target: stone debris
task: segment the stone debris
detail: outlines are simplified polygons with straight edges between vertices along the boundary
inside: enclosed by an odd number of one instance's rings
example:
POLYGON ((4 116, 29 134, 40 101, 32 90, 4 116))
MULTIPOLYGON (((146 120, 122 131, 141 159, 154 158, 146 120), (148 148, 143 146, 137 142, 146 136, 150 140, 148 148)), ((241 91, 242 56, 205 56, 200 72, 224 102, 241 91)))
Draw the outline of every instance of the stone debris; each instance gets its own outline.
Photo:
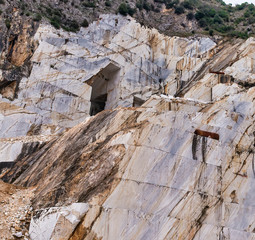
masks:
POLYGON ((15 142, 24 143, 41 142, 47 142, 58 136, 55 135, 36 135, 32 136, 24 136, 9 138, 0 138, 0 143, 17 143, 15 142))
POLYGON ((42 210, 38 210, 34 212, 34 216, 32 219, 29 230, 30 235, 31 239, 41 240, 50 239, 69 239, 69 238, 84 215, 88 211, 89 207, 87 203, 73 203, 72 205, 64 207, 56 207, 42 210))
MULTIPOLYGON (((23 237, 23 233, 21 232, 16 232, 18 233, 14 233, 13 236, 18 238, 22 238, 23 237)), ((18 229, 14 228, 17 230, 20 230, 18 229)))
POLYGON ((30 239, 29 234, 29 227, 31 219, 32 211, 31 205, 31 201, 33 197, 33 191, 31 188, 29 189, 18 188, 0 181, 0 196, 1 200, 0 205, 0 240, 10 240, 19 238, 24 240, 26 239, 30 239))

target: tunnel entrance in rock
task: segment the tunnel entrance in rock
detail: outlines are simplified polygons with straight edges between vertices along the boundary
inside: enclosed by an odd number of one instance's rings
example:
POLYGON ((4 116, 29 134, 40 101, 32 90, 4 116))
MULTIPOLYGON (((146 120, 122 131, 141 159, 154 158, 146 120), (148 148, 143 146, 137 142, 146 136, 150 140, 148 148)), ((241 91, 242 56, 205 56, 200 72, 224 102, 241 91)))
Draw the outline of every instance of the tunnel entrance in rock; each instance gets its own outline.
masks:
POLYGON ((134 96, 133 99, 133 107, 140 107, 143 103, 144 105, 145 100, 142 99, 138 97, 134 96))
POLYGON ((107 94, 102 94, 104 95, 100 95, 94 98, 91 98, 91 102, 90 115, 91 116, 95 115, 100 112, 104 110, 105 108, 106 103, 107 99, 107 94))
POLYGON ((91 116, 95 115, 100 112, 106 109, 112 109, 116 104, 118 102, 119 94, 120 74, 119 72, 120 68, 112 63, 110 63, 104 68, 99 71, 99 72, 86 82, 88 84, 92 87, 92 89, 90 101, 91 102, 90 113, 91 116))

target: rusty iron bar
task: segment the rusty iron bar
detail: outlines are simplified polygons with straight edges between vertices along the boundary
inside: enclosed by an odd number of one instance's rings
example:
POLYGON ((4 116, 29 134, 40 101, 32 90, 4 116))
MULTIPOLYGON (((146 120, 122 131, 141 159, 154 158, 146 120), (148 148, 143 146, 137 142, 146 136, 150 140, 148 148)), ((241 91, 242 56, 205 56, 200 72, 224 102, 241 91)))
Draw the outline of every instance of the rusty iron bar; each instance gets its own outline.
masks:
POLYGON ((219 140, 219 134, 211 132, 204 131, 199 129, 196 129, 194 133, 197 135, 204 136, 202 137, 207 137, 217 140, 219 140))
POLYGON ((211 69, 209 69, 209 73, 212 73, 221 75, 225 75, 225 73, 223 72, 218 71, 214 71, 211 69))

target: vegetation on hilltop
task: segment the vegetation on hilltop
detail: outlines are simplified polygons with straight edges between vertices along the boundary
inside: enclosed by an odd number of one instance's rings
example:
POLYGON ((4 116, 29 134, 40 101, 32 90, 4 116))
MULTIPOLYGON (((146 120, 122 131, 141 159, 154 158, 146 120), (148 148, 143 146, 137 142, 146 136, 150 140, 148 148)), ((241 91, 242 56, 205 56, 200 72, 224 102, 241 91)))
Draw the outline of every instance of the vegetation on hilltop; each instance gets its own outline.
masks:
POLYGON ((252 4, 245 3, 234 6, 225 4, 223 0, 113 0, 105 0, 101 1, 97 0, 58 0, 53 2, 49 0, 15 0, 10 3, 4 0, 0 0, 0 6, 2 6, 0 13, 4 18, 8 28, 10 21, 6 9, 16 7, 20 10, 21 15, 31 18, 35 21, 48 20, 55 28, 62 28, 68 31, 77 31, 81 26, 86 27, 92 21, 98 19, 99 15, 103 13, 119 13, 123 15, 129 15, 134 17, 141 23, 147 26, 159 29, 159 31, 169 35, 178 33, 201 33, 213 35, 217 34, 234 37, 247 38, 255 33, 255 6, 252 4))
MULTIPOLYGON (((196 21, 199 27, 203 29, 212 36, 215 33, 222 35, 227 35, 233 37, 247 38, 255 33, 255 8, 254 4, 244 3, 233 6, 231 4, 227 5, 224 1, 220 0, 211 1, 195 0, 154 0, 154 3, 164 4, 167 10, 174 10, 175 15, 186 15, 186 18, 190 21, 196 21)), ((148 5, 148 2, 145 0, 138 0, 136 5, 140 11, 144 9, 147 11, 160 11, 159 8, 155 8, 155 4, 148 5)), ((121 11, 118 12, 122 13, 121 11)), ((128 12, 124 13, 127 14, 128 12)))
POLYGON ((212 2, 197 0, 185 0, 181 2, 177 0, 156 0, 159 1, 166 1, 166 8, 174 8, 176 14, 186 14, 186 17, 190 20, 196 20, 199 26, 205 30, 211 35, 213 35, 215 31, 219 34, 239 37, 246 38, 250 35, 255 33, 254 29, 255 25, 255 6, 252 4, 244 3, 236 6, 228 5, 222 0, 210 1, 212 2))

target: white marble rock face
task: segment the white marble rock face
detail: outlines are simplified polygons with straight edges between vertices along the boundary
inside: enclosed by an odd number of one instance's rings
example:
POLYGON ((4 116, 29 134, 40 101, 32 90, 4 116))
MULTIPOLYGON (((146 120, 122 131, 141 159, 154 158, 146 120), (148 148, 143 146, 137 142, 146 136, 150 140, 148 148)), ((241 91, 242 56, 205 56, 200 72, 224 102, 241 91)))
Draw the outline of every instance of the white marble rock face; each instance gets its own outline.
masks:
POLYGON ((113 109, 117 107, 132 107, 135 98, 145 102, 140 108, 132 109, 120 108, 107 127, 100 130, 99 136, 103 139, 114 132, 120 131, 107 144, 113 146, 124 145, 125 155, 115 179, 118 183, 100 203, 101 195, 96 196, 83 206, 80 216, 73 214, 70 206, 48 212, 33 221, 30 227, 31 239, 68 239, 79 222, 88 232, 84 239, 158 239, 236 240, 245 239, 255 239, 254 176, 254 92, 254 39, 250 38, 245 42, 240 42, 233 46, 225 45, 218 45, 209 38, 196 38, 190 39, 163 36, 156 30, 142 27, 132 19, 113 15, 103 15, 100 19, 78 33, 70 33, 54 29, 48 25, 40 25, 35 37, 39 44, 32 58, 33 66, 31 75, 21 80, 17 99, 11 101, 1 96, 0 101, 0 138, 9 138, 10 140, 0 142, 0 161, 14 161, 22 148, 19 142, 11 143, 13 137, 25 138, 36 126, 40 135, 51 135, 72 127, 88 118, 90 113, 91 101, 107 93, 105 109, 113 109), (125 119, 136 111, 141 112, 137 121, 143 125, 126 132, 118 128, 125 119), (181 85, 190 84, 190 88, 184 93, 183 98, 176 98, 168 95, 175 95, 181 85), (210 138, 195 134, 195 130, 217 134, 220 139, 210 138), (221 74, 230 82, 222 82, 221 74), (75 219, 74 223, 69 219, 75 219))
POLYGON ((80 221, 82 217, 88 210, 88 204, 84 203, 74 203, 70 205, 65 207, 56 207, 45 210, 37 211, 36 215, 32 220, 30 224, 30 229, 29 234, 31 239, 43 240, 52 239, 69 239, 70 235, 80 221))
MULTIPOLYGON (((213 41, 208 38, 191 39, 191 40, 175 37, 170 38, 158 33, 157 30, 144 28, 133 19, 115 15, 103 15, 98 22, 94 22, 87 28, 77 33, 70 33, 60 30, 56 30, 51 25, 41 24, 33 38, 38 42, 38 46, 31 59, 32 63, 32 68, 30 76, 21 80, 16 99, 10 101, 4 95, 0 95, 0 138, 12 138, 35 134, 32 130, 37 127, 36 134, 49 135, 59 133, 78 124, 86 119, 91 114, 91 103, 96 97, 108 94, 104 109, 112 109, 120 106, 127 107, 136 106, 149 99, 151 95, 163 93, 163 79, 166 85, 169 81, 172 87, 167 90, 171 95, 177 91, 177 82, 188 81, 209 57, 216 45, 213 41), (140 99, 138 103, 133 99, 140 99)), ((3 157, 0 161, 6 161, 6 153, 3 157)), ((16 156, 21 151, 16 150, 16 156)), ((9 162, 13 157, 7 158, 9 162)))
MULTIPOLYGON (((164 96, 153 96, 139 109, 119 109, 114 118, 110 120, 108 128, 101 129, 98 135, 99 139, 103 139, 112 134, 116 133, 106 145, 113 146, 125 146, 125 155, 121 162, 115 177, 117 183, 108 194, 100 193, 87 202, 89 207, 80 224, 86 229, 86 233, 82 239, 124 239, 195 239, 199 240, 206 239, 220 239, 233 240, 247 239, 251 240, 255 238, 254 207, 254 170, 252 166, 254 159, 254 100, 255 88, 248 89, 248 91, 226 97, 218 102, 212 103, 183 98, 176 98, 164 96), (140 113, 137 119, 138 126, 127 130, 119 129, 125 119, 134 117, 138 112, 140 113), (217 134, 219 139, 194 134, 197 129, 217 134), (175 106, 169 111, 169 104, 175 106)), ((36 224, 31 225, 31 232, 46 221, 39 218, 36 224)), ((77 125, 77 132, 82 127, 77 125)))
MULTIPOLYGON (((78 33, 69 33, 61 30, 57 30, 48 25, 40 25, 34 38, 38 42, 38 46, 31 59, 33 66, 29 78, 23 78, 20 84, 17 99, 10 101, 4 97, 0 98, 0 102, 7 103, 18 110, 8 118, 8 107, 6 115, 0 120, 0 137, 4 138, 9 137, 25 136, 29 130, 32 124, 47 126, 53 134, 57 128, 64 129, 72 127, 83 121, 90 114, 91 100, 93 93, 92 89, 102 89, 98 94, 107 94, 106 109, 112 109, 118 106, 128 107, 133 105, 135 94, 142 100, 147 100, 152 94, 160 92, 162 79, 172 80, 182 72, 181 80, 186 81, 200 68, 202 63, 209 57, 209 53, 216 45, 212 40, 205 38, 190 40, 176 37, 170 38, 158 33, 155 29, 148 29, 140 26, 135 20, 115 15, 103 15, 98 22, 94 22, 87 28, 82 30, 78 33)), ((41 134, 48 134, 50 131, 41 130, 41 134)))

